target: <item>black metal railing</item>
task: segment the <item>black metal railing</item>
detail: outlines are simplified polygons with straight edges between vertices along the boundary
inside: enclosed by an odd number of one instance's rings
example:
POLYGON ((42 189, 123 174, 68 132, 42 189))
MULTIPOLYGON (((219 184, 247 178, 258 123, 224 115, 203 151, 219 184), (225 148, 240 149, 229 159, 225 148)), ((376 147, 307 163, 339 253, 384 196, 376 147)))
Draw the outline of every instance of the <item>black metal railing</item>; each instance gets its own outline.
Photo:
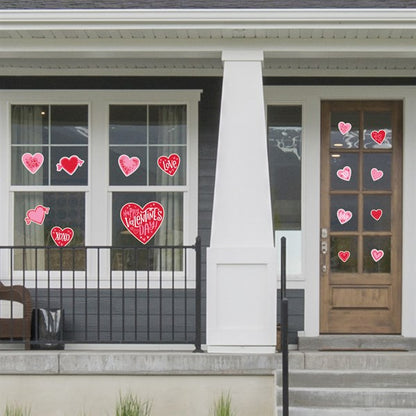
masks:
MULTIPOLYGON (((195 351, 201 351, 201 242, 198 236, 194 245, 122 247, 104 246, 70 247, 0 246, 0 282, 5 285, 1 299, 8 299, 7 291, 20 286, 28 289, 23 296, 29 297, 32 311, 31 328, 31 345, 41 348, 54 344, 83 343, 164 343, 195 344, 195 351)), ((16 303, 0 308, 0 327, 8 328, 10 332, 0 330, 0 337, 10 342, 26 337, 11 330, 14 321, 17 325, 23 312, 18 312, 16 303)), ((22 321, 23 326, 27 326, 29 321, 22 321)))

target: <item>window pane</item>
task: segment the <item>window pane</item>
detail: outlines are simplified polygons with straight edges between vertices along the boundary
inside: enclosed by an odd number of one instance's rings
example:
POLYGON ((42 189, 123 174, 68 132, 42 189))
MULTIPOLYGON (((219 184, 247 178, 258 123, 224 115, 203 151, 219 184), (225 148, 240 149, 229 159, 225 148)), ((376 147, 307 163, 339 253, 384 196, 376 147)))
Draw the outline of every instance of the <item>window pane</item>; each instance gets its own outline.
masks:
POLYGON ((48 150, 46 146, 41 147, 39 146, 13 146, 11 150, 11 181, 12 185, 48 185, 48 167, 49 163, 48 150))
POLYGON ((364 115, 364 149, 388 149, 392 148, 392 121, 390 112, 366 112, 364 115))
POLYGON ((88 144, 88 105, 51 105, 51 144, 88 144))
POLYGON ((331 231, 357 231, 358 223, 358 200, 356 195, 332 195, 331 198, 330 212, 331 218, 331 231))
MULTIPOLYGON (((183 245, 183 193, 175 192, 144 192, 140 193, 114 192, 112 198, 112 246, 127 246, 143 248, 138 254, 138 258, 130 258, 128 262, 124 261, 124 269, 136 267, 140 270, 171 270, 173 264, 176 270, 182 269, 182 257, 177 258, 165 250, 161 253, 159 249, 146 249, 151 246, 178 245, 183 245), (147 203, 155 201, 162 205, 164 212, 164 216, 161 225, 145 245, 139 240, 146 233, 152 234, 150 229, 155 225, 146 214, 152 210, 147 203), (123 206, 130 203, 134 204, 136 211, 130 214, 128 220, 134 221, 135 225, 130 232, 125 226, 120 217, 123 206)), ((120 253, 113 252, 113 269, 123 269, 123 259, 119 257, 120 253)))
POLYGON ((363 258, 364 272, 371 273, 390 273, 390 264, 391 244, 390 237, 364 237, 364 249, 363 258))
POLYGON ((330 242, 331 246, 331 253, 330 264, 331 272, 341 272, 345 273, 347 272, 352 273, 357 272, 357 237, 351 237, 332 237, 330 242))
POLYGON ((150 185, 186 185, 186 147, 182 146, 151 146, 149 149, 149 173, 150 185))
POLYGON ((331 144, 331 148, 340 149, 346 149, 359 148, 359 112, 331 112, 331 132, 330 136, 331 144))
MULTIPOLYGON (((62 260, 64 270, 83 270, 85 266, 85 258, 84 249, 73 254, 67 254, 62 258, 51 234, 52 228, 58 227, 66 233, 65 228, 71 228, 73 232, 72 241, 71 239, 67 247, 81 246, 85 244, 85 194, 81 192, 16 192, 14 200, 14 245, 37 246, 50 246, 51 250, 26 250, 25 255, 25 268, 31 270, 37 266, 38 270, 44 270, 49 267, 53 270, 59 270, 62 260)), ((23 261, 22 255, 17 252, 15 268, 20 270, 23 265, 18 263, 23 261)), ((61 238, 55 234, 56 239, 61 238)))
POLYGON ((88 149, 86 146, 80 147, 51 147, 51 159, 53 163, 51 166, 51 185, 64 185, 68 186, 79 185, 88 185, 88 149))
POLYGON ((391 190, 391 173, 392 153, 381 153, 379 154, 370 153, 364 154, 363 177, 363 184, 365 190, 391 190))
POLYGON ((110 138, 110 144, 147 144, 147 106, 143 105, 110 105, 110 130, 109 134, 110 138))
POLYGON ((331 190, 358 190, 359 177, 358 162, 359 155, 356 153, 339 153, 337 154, 331 154, 330 162, 331 178, 331 190))
POLYGON ((147 169, 148 165, 147 160, 147 146, 110 146, 110 185, 147 185, 147 169))
POLYGON ((301 149, 302 131, 301 106, 268 106, 268 141, 269 163, 274 229, 287 230, 301 230, 301 149))
POLYGON ((49 124, 49 107, 45 105, 14 105, 11 107, 12 121, 12 144, 48 144, 49 132, 48 128, 49 124))
POLYGON ((149 106, 149 144, 186 144, 186 105, 159 105, 157 106, 149 106))

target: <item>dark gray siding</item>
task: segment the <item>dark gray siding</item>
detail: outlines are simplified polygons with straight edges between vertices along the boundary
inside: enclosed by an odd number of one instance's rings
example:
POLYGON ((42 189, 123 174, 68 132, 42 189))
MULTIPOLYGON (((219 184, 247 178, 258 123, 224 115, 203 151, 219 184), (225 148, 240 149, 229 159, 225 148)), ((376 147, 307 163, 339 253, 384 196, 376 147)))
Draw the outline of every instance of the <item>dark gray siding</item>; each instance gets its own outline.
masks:
MULTIPOLYGON (((288 339, 290 344, 298 344, 298 331, 304 331, 304 289, 292 289, 287 291, 288 305, 289 314, 288 323, 289 334, 288 339)), ((280 289, 277 292, 277 322, 280 323, 281 312, 280 289)))
POLYGON ((284 9, 307 8, 412 8, 416 7, 416 1, 412 0, 355 0, 351 1, 341 0, 232 0, 212 0, 210 1, 202 0, 120 0, 116 1, 112 0, 19 0, 14 1, 6 0, 0 3, 0 9, 130 9, 156 9, 163 8, 172 9, 191 8, 210 9, 217 8, 221 9, 234 8, 238 9, 245 8, 255 9, 268 8, 284 9))

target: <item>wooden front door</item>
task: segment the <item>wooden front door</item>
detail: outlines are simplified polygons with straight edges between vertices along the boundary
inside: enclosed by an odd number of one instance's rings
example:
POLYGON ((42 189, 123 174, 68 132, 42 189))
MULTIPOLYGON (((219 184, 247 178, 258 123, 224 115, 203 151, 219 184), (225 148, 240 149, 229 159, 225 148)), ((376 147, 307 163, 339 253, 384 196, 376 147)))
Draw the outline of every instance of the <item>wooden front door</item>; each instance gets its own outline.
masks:
POLYGON ((321 154, 321 229, 320 328, 321 333, 401 334, 401 275, 402 223, 402 101, 326 101, 322 103, 321 154))

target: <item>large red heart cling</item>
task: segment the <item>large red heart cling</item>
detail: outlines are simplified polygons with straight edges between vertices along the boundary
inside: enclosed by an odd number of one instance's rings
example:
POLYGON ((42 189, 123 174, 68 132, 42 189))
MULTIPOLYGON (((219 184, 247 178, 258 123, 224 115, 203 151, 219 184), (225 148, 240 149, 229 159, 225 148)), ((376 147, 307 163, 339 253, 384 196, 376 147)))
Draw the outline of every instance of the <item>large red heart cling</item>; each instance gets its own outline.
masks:
POLYGON ((174 176, 180 164, 180 156, 175 153, 173 153, 168 156, 160 156, 157 161, 158 166, 166 173, 171 176, 174 176))
POLYGON ((73 155, 68 158, 69 157, 62 157, 59 162, 56 166, 58 172, 62 170, 66 172, 70 175, 72 175, 76 171, 78 167, 83 165, 84 161, 77 156, 73 155))
POLYGON ((371 133, 371 137, 377 144, 381 144, 384 140, 386 136, 386 134, 385 130, 381 130, 377 131, 372 131, 371 133))
POLYGON ((339 257, 341 261, 345 263, 350 257, 350 251, 346 250, 348 251, 339 251, 338 253, 338 257, 339 257))
POLYGON ((44 161, 44 156, 40 153, 36 153, 32 155, 31 153, 24 153, 21 158, 22 162, 25 167, 30 173, 35 174, 39 169, 42 165, 44 161))
POLYGON ((46 207, 42 205, 38 205, 33 209, 29 209, 26 213, 25 221, 28 226, 31 222, 41 225, 43 224, 45 217, 45 215, 49 213, 50 209, 49 207, 46 207))
POLYGON ((64 247, 70 243, 74 235, 74 231, 70 228, 68 227, 63 229, 58 226, 56 226, 52 228, 50 233, 53 240, 58 247, 64 247))
POLYGON ((123 206, 120 211, 120 218, 123 224, 130 233, 139 241, 144 244, 145 244, 153 237, 160 227, 164 218, 164 208, 159 202, 151 201, 142 208, 141 206, 135 203, 131 202, 128 203, 123 206))

